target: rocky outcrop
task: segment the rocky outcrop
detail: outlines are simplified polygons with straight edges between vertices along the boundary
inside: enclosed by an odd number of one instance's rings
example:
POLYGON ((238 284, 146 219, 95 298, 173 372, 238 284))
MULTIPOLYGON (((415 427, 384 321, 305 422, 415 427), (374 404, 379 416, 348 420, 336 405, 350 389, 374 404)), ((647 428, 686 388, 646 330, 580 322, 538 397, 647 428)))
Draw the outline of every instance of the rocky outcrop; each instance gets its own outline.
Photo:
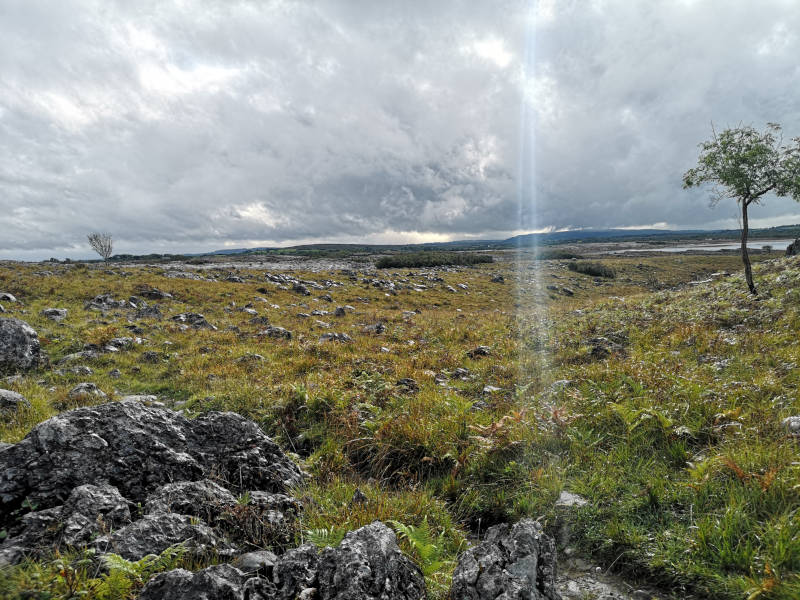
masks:
POLYGON ((0 372, 13 372, 27 370, 37 367, 43 362, 45 357, 41 351, 37 333, 27 322, 14 318, 0 318, 0 372))
POLYGON ((503 524, 490 528, 482 542, 461 555, 454 573, 450 597, 461 600, 562 600, 556 589, 556 553, 554 540, 544 533, 540 524, 532 520, 523 520, 513 525, 503 524))
POLYGON ((195 481, 209 477, 239 493, 249 490, 283 492, 290 486, 300 483, 303 477, 300 470, 256 424, 234 413, 211 413, 191 421, 170 410, 149 406, 136 400, 124 399, 119 402, 81 408, 65 412, 38 425, 20 442, 0 453, 0 513, 14 508, 26 498, 45 509, 61 503, 75 487, 89 483, 107 482, 117 487, 124 497, 134 502, 144 502, 149 494, 161 485, 177 481, 195 481))
POLYGON ((181 569, 157 575, 148 582, 140 596, 140 600, 152 600, 164 598, 175 600, 215 599, 286 600, 304 599, 327 600, 420 600, 427 597, 424 579, 418 567, 400 551, 393 531, 382 523, 377 521, 348 534, 338 547, 320 550, 308 544, 286 552, 282 557, 258 556, 252 562, 259 575, 254 577, 247 574, 242 561, 238 562, 242 569, 229 565, 216 565, 193 574, 181 569))
POLYGON ((793 256, 800 255, 800 237, 792 243, 788 245, 785 252, 785 256, 793 256))
POLYGON ((0 548, 0 562, 14 562, 45 547, 82 545, 90 542, 99 552, 114 552, 133 560, 181 542, 194 554, 232 554, 236 551, 232 533, 242 517, 260 525, 259 542, 285 544, 293 522, 300 509, 298 502, 282 493, 303 480, 304 474, 256 424, 234 413, 211 413, 191 421, 177 413, 151 404, 147 397, 127 397, 123 401, 67 411, 36 426, 21 442, 0 448, 0 527, 8 531, 8 538, 0 548), (131 523, 130 506, 143 505, 145 516, 131 523), (245 512, 239 511, 235 494, 243 494, 251 501, 245 512), (20 517, 15 516, 32 505, 37 509, 20 517))

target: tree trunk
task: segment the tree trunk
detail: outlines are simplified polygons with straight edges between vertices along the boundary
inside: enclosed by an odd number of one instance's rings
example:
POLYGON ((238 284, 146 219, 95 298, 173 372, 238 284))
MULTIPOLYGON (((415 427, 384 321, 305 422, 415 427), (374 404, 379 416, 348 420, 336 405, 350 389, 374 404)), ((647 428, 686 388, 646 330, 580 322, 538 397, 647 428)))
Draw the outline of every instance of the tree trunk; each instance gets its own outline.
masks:
POLYGON ((753 281, 751 264, 748 253, 747 246, 747 241, 749 230, 747 208, 749 204, 749 200, 746 199, 742 201, 742 223, 741 248, 742 260, 744 264, 746 281, 750 292, 754 295, 758 295, 753 281))

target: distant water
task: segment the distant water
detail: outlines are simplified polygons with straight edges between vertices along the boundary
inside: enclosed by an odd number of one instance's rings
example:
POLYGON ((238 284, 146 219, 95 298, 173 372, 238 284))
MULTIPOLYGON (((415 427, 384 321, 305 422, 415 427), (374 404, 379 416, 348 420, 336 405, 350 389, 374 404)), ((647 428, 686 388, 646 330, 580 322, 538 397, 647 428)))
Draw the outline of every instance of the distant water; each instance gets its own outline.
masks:
MULTIPOLYGON (((741 245, 740 242, 707 242, 705 243, 685 243, 680 245, 657 247, 644 247, 624 249, 613 251, 614 254, 641 251, 675 253, 690 250, 715 251, 728 250, 739 250, 741 245)), ((747 245, 749 250, 760 250, 765 246, 771 246, 774 252, 783 252, 793 240, 784 239, 780 240, 760 240, 750 240, 747 245)))

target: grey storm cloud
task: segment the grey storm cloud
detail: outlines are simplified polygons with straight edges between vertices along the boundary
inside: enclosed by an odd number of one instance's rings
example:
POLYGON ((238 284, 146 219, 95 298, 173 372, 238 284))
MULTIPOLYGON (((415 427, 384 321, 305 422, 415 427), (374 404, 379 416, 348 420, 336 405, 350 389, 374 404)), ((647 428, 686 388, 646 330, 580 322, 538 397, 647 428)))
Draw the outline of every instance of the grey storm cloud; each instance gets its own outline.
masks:
MULTIPOLYGON (((132 2, 0 0, 0 257, 23 258, 86 254, 85 234, 93 230, 113 232, 118 252, 184 251, 303 241, 413 241, 497 236, 534 228, 638 226, 659 223, 674 227, 735 226, 735 207, 709 207, 705 193, 680 189, 680 175, 696 160, 697 144, 710 135, 710 127, 779 121, 790 135, 800 135, 800 13, 793 0, 735 1, 394 2, 142 1, 132 2)), ((800 221, 800 207, 789 201, 771 199, 752 216, 763 223, 800 221)))

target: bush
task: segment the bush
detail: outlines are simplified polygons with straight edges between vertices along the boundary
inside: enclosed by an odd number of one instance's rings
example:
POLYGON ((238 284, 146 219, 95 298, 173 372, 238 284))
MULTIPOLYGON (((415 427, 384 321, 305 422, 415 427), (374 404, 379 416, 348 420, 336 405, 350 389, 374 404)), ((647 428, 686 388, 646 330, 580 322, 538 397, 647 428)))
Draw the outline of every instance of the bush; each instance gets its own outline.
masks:
POLYGON ((616 274, 613 268, 598 262, 579 261, 569 263, 568 266, 569 270, 579 273, 598 277, 611 278, 615 278, 616 274))
POLYGON ((390 256, 383 257, 376 262, 376 267, 381 269, 386 268, 409 268, 428 267, 448 265, 470 265, 482 263, 489 263, 493 262, 493 256, 486 254, 476 254, 453 252, 418 252, 416 253, 402 253, 390 256))

